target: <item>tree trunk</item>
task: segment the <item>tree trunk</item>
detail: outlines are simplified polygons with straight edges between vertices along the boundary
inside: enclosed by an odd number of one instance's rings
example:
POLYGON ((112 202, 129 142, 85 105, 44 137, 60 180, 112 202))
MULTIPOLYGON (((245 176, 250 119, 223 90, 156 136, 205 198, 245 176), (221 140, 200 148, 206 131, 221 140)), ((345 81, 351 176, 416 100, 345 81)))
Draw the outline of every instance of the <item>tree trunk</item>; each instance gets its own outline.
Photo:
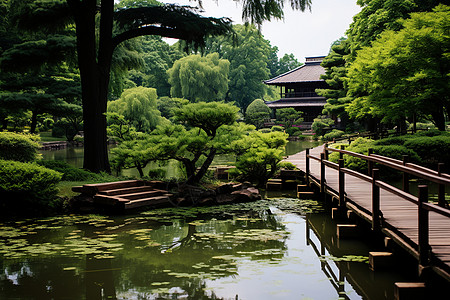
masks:
POLYGON ((200 181, 206 173, 214 158, 216 153, 216 149, 215 148, 211 148, 209 153, 205 161, 198 172, 193 176, 189 177, 187 182, 190 184, 194 184, 200 182, 200 181))
POLYGON ((443 111, 443 107, 438 110, 431 113, 432 117, 435 124, 439 131, 445 131, 445 120, 443 111))
POLYGON ((36 132, 37 122, 37 112, 38 111, 34 110, 33 109, 32 114, 30 128, 30 133, 33 134, 36 132))
MULTIPOLYGON (((77 1, 67 1, 74 11, 77 35, 77 41, 78 61, 80 72, 82 91, 82 96, 84 127, 84 162, 83 167, 88 170, 95 172, 104 171, 110 173, 110 168, 108 158, 106 125, 106 116, 107 94, 109 78, 109 65, 102 68, 99 67, 100 59, 97 63, 96 37, 95 30, 96 0, 89 0, 81 3, 77 1)), ((111 2, 111 6, 113 1, 102 1, 102 4, 111 2)))

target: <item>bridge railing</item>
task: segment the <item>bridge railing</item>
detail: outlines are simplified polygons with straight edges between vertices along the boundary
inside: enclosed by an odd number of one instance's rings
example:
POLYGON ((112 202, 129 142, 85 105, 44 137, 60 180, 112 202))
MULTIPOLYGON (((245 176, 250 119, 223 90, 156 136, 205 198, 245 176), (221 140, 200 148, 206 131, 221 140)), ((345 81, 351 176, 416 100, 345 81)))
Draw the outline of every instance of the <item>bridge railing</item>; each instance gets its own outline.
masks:
POLYGON ((321 192, 325 191, 326 178, 325 175, 326 166, 338 170, 338 186, 337 197, 339 201, 339 206, 344 206, 346 202, 345 181, 345 174, 353 176, 372 184, 372 207, 371 214, 364 217, 372 223, 372 230, 379 230, 383 227, 382 212, 380 208, 380 188, 392 193, 405 200, 417 205, 418 213, 418 242, 417 246, 409 244, 404 246, 419 260, 420 265, 425 266, 429 265, 431 260, 431 254, 429 240, 429 212, 434 212, 450 219, 450 212, 445 201, 445 186, 450 185, 450 175, 441 172, 442 168, 442 163, 437 171, 407 162, 407 157, 402 161, 374 154, 369 149, 369 155, 360 154, 342 149, 329 148, 327 144, 324 144, 324 151, 320 153, 320 157, 310 155, 309 149, 306 150, 306 174, 308 179, 310 176, 310 159, 320 162, 320 181, 319 183, 321 192), (417 196, 410 194, 408 181, 409 175, 415 176, 439 184, 438 204, 428 203, 428 185, 418 185, 419 192, 417 196), (379 169, 373 167, 375 163, 403 172, 403 189, 397 188, 379 179, 379 169), (344 155, 348 155, 368 161, 369 176, 353 170, 344 167, 344 155), (329 152, 338 152, 340 156, 337 164, 328 160, 329 152))

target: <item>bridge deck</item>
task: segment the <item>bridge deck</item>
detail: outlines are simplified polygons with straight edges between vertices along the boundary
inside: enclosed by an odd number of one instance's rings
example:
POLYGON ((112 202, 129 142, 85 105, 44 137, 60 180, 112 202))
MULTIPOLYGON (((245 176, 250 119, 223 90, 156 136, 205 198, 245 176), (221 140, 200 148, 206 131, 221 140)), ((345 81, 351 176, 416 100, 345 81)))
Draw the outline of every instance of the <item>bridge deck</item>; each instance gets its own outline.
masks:
MULTIPOLYGON (((411 247, 410 251, 417 256, 418 244, 418 206, 392 193, 380 188, 380 207, 383 218, 383 227, 399 236, 403 242, 411 247)), ((435 212, 429 212, 429 242, 434 258, 438 264, 444 266, 446 273, 450 268, 450 219, 435 212)), ((347 207, 353 210, 359 210, 359 215, 364 215, 367 220, 371 222, 372 200, 372 184, 349 174, 345 174, 345 190, 347 207)), ((328 193, 337 195, 339 188, 338 171, 329 167, 325 167, 326 190, 328 193)), ((294 164, 301 170, 306 172, 306 151, 304 151, 290 156, 284 160, 294 164)), ((320 180, 320 162, 310 158, 310 177, 318 183, 320 180)), ((323 147, 310 148, 310 155, 320 157, 323 147)))

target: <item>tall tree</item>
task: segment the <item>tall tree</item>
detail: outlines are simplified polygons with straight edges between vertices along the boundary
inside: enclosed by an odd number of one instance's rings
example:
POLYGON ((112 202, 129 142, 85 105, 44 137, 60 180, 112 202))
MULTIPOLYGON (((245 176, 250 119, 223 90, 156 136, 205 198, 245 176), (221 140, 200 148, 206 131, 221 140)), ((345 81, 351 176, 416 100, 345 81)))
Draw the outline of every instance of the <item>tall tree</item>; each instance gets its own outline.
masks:
POLYGON ((246 108, 252 101, 265 95, 267 87, 263 84, 263 80, 268 79, 270 75, 268 66, 271 49, 269 41, 262 36, 255 26, 233 25, 237 34, 236 43, 231 39, 226 37, 216 37, 208 40, 206 48, 207 53, 217 52, 221 58, 230 60, 229 88, 226 100, 233 101, 240 107, 242 112, 245 112, 246 108))
POLYGON ((228 78, 230 61, 223 59, 219 59, 218 53, 212 53, 203 57, 199 55, 191 55, 183 58, 175 62, 173 66, 167 72, 169 76, 169 82, 171 85, 171 93, 172 97, 177 97, 189 99, 193 102, 204 101, 219 101, 224 100, 228 89, 228 78))
MULTIPOLYGON (((206 18, 200 16, 188 8, 171 5, 157 6, 149 6, 144 2, 142 6, 136 7, 127 7, 114 11, 114 0, 53 0, 52 2, 37 1, 29 8, 27 17, 22 19, 22 25, 28 25, 28 29, 36 27, 38 23, 49 28, 66 25, 73 19, 76 25, 78 65, 81 75, 85 140, 84 167, 92 171, 110 171, 106 142, 106 120, 105 116, 111 68, 111 63, 114 50, 121 42, 140 36, 149 35, 155 35, 185 40, 195 48, 204 45, 204 38, 210 35, 230 34, 230 21, 226 19, 206 18)), ((267 1, 253 0, 243 2, 243 16, 245 20, 249 20, 258 24, 272 17, 283 18, 283 10, 284 0, 267 1)), ((291 0, 291 6, 295 9, 304 9, 310 6, 310 0, 291 0)))
POLYGON ((425 13, 412 13, 410 19, 399 21, 404 27, 398 31, 390 30, 383 32, 377 40, 373 42, 371 47, 366 47, 359 51, 356 59, 351 66, 348 73, 349 94, 355 98, 347 109, 352 117, 360 118, 367 114, 382 118, 385 121, 394 121, 421 114, 424 116, 431 115, 432 119, 440 131, 445 129, 444 111, 450 109, 450 98, 448 94, 450 74, 450 7, 441 5, 435 8, 433 12, 425 13))

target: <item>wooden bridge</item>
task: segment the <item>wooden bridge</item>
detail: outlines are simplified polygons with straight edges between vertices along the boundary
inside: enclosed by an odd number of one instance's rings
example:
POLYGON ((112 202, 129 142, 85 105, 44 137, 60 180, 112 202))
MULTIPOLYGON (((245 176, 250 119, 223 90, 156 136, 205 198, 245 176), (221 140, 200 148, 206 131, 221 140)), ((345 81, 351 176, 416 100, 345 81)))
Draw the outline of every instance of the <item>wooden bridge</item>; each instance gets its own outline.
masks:
POLYGON ((372 230, 383 234, 387 241, 396 243, 418 260, 418 276, 425 276, 430 269, 450 285, 450 212, 445 200, 445 187, 450 184, 450 175, 435 171, 407 162, 406 158, 402 161, 373 154, 370 149, 368 156, 340 149, 329 148, 326 144, 290 156, 284 160, 294 164, 305 174, 305 178, 309 187, 316 186, 323 194, 331 196, 332 201, 336 203, 335 211, 339 210, 350 211, 371 224, 372 230), (420 178, 438 185, 438 203, 428 203, 428 188, 425 184, 418 186, 418 195, 414 195, 409 192, 411 177, 420 178), (382 166, 399 171, 403 174, 403 188, 399 189, 381 180, 379 170, 373 166, 382 166), (367 161, 369 176, 344 167, 344 155, 350 155, 367 161), (330 151, 339 152, 339 163, 335 163, 328 160, 328 155, 330 151))

